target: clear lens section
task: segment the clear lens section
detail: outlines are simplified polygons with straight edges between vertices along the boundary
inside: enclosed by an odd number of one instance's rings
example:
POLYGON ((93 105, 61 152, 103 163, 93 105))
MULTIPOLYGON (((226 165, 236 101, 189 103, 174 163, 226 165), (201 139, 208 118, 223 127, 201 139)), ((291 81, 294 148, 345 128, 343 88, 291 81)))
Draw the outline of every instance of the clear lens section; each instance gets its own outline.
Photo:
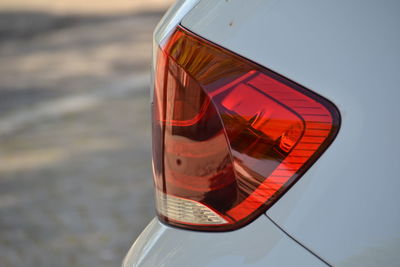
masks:
POLYGON ((158 51, 153 104, 153 162, 158 214, 161 219, 170 224, 197 230, 221 231, 235 229, 251 221, 267 209, 311 166, 332 141, 338 130, 340 117, 334 105, 325 99, 294 83, 274 73, 198 37, 179 27, 158 51))
POLYGON ((192 224, 226 224, 227 222, 215 212, 206 206, 200 203, 190 200, 167 195, 157 191, 156 203, 158 212, 162 215, 168 218, 177 222, 192 224))

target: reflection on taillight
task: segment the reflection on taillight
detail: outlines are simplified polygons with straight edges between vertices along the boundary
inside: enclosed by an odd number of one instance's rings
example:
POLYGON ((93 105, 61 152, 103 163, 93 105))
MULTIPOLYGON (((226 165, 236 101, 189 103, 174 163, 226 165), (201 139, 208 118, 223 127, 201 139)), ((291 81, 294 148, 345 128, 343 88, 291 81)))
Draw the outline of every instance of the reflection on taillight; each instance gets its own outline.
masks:
POLYGON ((340 119, 338 111, 333 104, 320 96, 272 72, 196 36, 179 26, 172 35, 159 49, 157 59, 153 105, 153 162, 157 209, 160 219, 172 225, 198 230, 222 231, 235 229, 251 221, 271 206, 312 164, 323 152, 332 141, 338 130, 340 119))

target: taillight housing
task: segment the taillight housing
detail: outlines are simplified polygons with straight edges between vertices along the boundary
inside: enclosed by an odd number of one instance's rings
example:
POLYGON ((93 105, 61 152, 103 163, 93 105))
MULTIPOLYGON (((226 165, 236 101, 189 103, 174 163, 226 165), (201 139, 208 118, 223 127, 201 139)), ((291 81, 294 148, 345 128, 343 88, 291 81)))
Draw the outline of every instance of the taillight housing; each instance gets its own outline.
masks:
POLYGON ((160 47, 157 54, 155 73, 153 107, 153 166, 157 212, 161 220, 172 225, 195 230, 218 231, 233 230, 248 223, 267 210, 316 160, 333 140, 339 128, 340 118, 338 110, 330 101, 271 71, 207 41, 193 34, 182 27, 178 27, 173 33, 160 47))

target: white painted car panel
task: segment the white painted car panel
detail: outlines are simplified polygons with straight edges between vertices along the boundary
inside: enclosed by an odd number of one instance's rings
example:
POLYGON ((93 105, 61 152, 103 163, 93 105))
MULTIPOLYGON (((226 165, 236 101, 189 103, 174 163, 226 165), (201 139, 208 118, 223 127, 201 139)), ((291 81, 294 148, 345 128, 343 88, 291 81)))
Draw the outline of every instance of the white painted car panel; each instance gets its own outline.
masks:
MULTIPOLYGON (((155 219, 151 222, 136 241, 126 256, 123 263, 124 267, 139 266, 264 266, 295 266, 299 265, 310 266, 326 266, 326 264, 283 232, 265 216, 260 216, 257 220, 245 227, 236 231, 221 233, 195 232, 166 226, 155 219)), ((154 35, 154 45, 160 43, 179 23, 185 14, 197 4, 198 0, 191 1, 178 1, 167 13, 156 28, 154 35)))
MULTIPOLYGON (((237 231, 222 233, 212 233, 188 231, 167 226, 154 219, 137 239, 125 258, 123 266, 219 266, 293 266, 300 263, 306 266, 326 266, 326 264, 283 232, 265 216, 260 216, 255 222, 237 231), (283 258, 284 253, 289 256, 283 258)), ((179 23, 185 14, 197 4, 198 0, 191 1, 178 1, 167 13, 156 28, 154 35, 154 45, 158 45, 179 23)))
POLYGON ((235 231, 220 233, 210 233, 190 231, 174 228, 166 226, 155 219, 149 224, 136 241, 126 257, 123 266, 127 267, 136 266, 183 266, 198 267, 245 266, 305 266, 309 267, 320 266, 326 266, 323 262, 306 250, 300 245, 292 240, 277 227, 265 216, 260 216, 257 220, 245 227, 235 231))
POLYGON ((154 42, 157 44, 161 43, 164 38, 180 23, 183 18, 200 0, 177 0, 170 8, 163 17, 156 27, 153 36, 154 42))
POLYGON ((398 207, 400 196, 397 192, 400 187, 399 141, 398 136, 400 131, 398 106, 400 78, 400 1, 356 0, 347 1, 307 0, 196 0, 192 1, 179 1, 163 19, 155 34, 156 43, 162 41, 183 18, 182 25, 198 35, 266 67, 322 95, 336 104, 342 114, 342 126, 334 142, 316 163, 267 213, 270 219, 263 215, 248 226, 235 231, 223 233, 195 232, 168 227, 154 220, 135 243, 125 259, 124 266, 318 266, 324 263, 306 249, 307 248, 333 266, 397 266, 400 261, 400 213, 398 207), (302 245, 297 243, 272 223, 271 219, 302 245))
POLYGON ((185 17, 182 24, 191 31, 219 45, 271 69, 329 99, 338 106, 342 116, 342 125, 336 140, 316 163, 267 213, 271 219, 302 244, 331 264, 337 266, 398 266, 400 259, 400 193, 399 135, 400 63, 400 1, 368 1, 354 0, 350 1, 292 0, 228 0, 224 1, 202 0, 185 17))

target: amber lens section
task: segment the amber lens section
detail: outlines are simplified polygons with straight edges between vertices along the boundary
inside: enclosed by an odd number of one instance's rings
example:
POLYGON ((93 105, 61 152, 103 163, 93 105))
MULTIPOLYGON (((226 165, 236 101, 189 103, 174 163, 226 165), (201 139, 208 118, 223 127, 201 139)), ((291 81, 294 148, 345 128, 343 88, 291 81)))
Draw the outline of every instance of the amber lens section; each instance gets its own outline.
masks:
POLYGON ((198 207, 205 206, 210 214, 221 217, 226 223, 219 225, 214 220, 212 227, 205 222, 204 218, 197 224, 195 218, 185 222, 175 218, 187 218, 187 213, 170 219, 167 214, 176 214, 170 212, 167 205, 163 205, 163 211, 159 211, 160 218, 172 224, 193 229, 216 230, 231 230, 249 222, 273 204, 322 153, 333 139, 339 127, 339 114, 333 104, 319 96, 276 74, 204 40, 179 27, 158 51, 153 106, 153 159, 155 183, 159 198, 171 200, 171 209, 177 209, 177 203, 188 203, 185 199, 195 202, 198 207))

